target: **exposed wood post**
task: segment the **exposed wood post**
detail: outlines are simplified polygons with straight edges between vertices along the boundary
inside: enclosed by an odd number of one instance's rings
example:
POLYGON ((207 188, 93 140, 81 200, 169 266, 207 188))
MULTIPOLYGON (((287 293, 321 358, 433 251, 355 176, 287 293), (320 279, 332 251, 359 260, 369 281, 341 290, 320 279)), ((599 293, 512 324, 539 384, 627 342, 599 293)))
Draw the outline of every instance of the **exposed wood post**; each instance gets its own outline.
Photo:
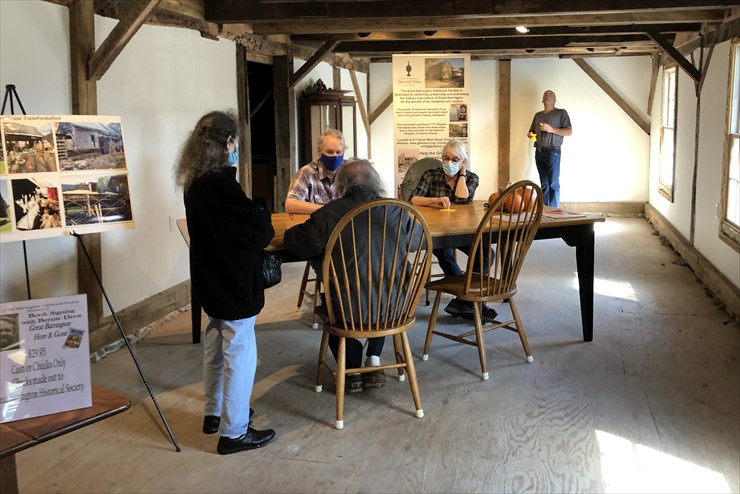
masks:
MULTIPOLYGON (((87 74, 88 62, 95 50, 94 7, 94 0, 74 0, 69 7, 69 18, 72 106, 73 113, 80 115, 97 115, 97 104, 96 81, 88 78, 87 74)), ((82 248, 77 245, 77 278, 78 292, 87 294, 88 319, 90 331, 98 327, 103 317, 103 294, 82 248)), ((80 238, 89 254, 94 268, 102 279, 101 233, 82 235, 80 238)))
MULTIPOLYGON (((372 158, 372 149, 371 123, 368 116, 368 121, 367 144, 367 158, 370 159, 372 158)), ((370 82, 370 77, 368 72, 366 79, 366 93, 368 97, 367 109, 369 110, 370 88, 371 87, 370 82)))
MULTIPOLYGON (((362 123, 369 141, 370 131, 370 124, 368 118, 367 112, 362 95, 360 91, 360 87, 354 69, 349 71, 353 88, 360 112, 362 123)), ((356 155, 358 150, 355 150, 356 155)))
POLYGON ((276 169, 276 195, 279 211, 284 211, 285 200, 291 178, 297 170, 297 165, 293 164, 295 153, 295 104, 294 89, 290 87, 289 80, 293 70, 293 60, 292 47, 288 45, 287 56, 273 56, 273 75, 275 110, 276 169))
POLYGON ((332 67, 333 82, 332 89, 337 90, 341 90, 341 72, 340 68, 336 67, 332 67))
POLYGON ((661 58, 660 54, 657 53, 652 56, 652 68, 650 84, 648 99, 647 104, 647 115, 651 116, 652 109, 654 101, 655 93, 660 67, 660 60, 661 58))
POLYGON ((499 188, 508 183, 510 178, 510 153, 511 131, 511 60, 501 60, 498 65, 499 66, 498 95, 498 172, 497 179, 499 188))
POLYGON ((247 65, 247 49, 242 45, 236 42, 236 68, 237 90, 238 120, 239 126, 238 131, 239 153, 239 160, 238 167, 239 181, 242 188, 249 197, 252 197, 252 159, 249 92, 247 65))
POLYGON ((110 66, 155 9, 161 0, 144 0, 126 9, 128 15, 120 20, 100 46, 89 59, 88 72, 90 80, 100 80, 110 66))
POLYGON ((646 134, 650 135, 650 122, 646 120, 615 90, 582 58, 573 58, 573 61, 581 67, 586 74, 590 76, 593 81, 607 93, 612 99, 646 134))

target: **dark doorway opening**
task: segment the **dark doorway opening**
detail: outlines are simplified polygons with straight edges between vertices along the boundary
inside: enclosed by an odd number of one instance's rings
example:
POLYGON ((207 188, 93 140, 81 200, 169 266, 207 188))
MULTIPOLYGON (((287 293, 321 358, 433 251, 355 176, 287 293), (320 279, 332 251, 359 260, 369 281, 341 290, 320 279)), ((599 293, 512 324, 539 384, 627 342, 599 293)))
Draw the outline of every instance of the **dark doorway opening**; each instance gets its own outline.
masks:
POLYGON ((249 91, 250 119, 251 144, 252 150, 251 160, 252 180, 252 198, 271 212, 275 212, 277 200, 275 196, 276 184, 275 120, 274 109, 273 82, 273 65, 247 61, 247 72, 249 91))

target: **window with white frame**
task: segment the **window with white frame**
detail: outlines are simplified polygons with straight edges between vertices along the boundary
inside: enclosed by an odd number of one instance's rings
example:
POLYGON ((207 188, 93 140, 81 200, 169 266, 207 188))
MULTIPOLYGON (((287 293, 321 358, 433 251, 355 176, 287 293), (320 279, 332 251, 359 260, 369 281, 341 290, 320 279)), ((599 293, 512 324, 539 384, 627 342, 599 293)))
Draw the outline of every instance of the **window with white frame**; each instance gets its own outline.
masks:
POLYGON ((736 39, 731 44, 731 54, 728 99, 727 126, 727 133, 725 146, 720 211, 721 212, 720 237, 736 250, 740 251, 740 40, 736 39))
POLYGON ((664 67, 663 78, 662 112, 660 140, 659 183, 659 192, 672 202, 673 197, 675 162, 675 141, 676 119, 677 81, 677 75, 676 66, 664 67))

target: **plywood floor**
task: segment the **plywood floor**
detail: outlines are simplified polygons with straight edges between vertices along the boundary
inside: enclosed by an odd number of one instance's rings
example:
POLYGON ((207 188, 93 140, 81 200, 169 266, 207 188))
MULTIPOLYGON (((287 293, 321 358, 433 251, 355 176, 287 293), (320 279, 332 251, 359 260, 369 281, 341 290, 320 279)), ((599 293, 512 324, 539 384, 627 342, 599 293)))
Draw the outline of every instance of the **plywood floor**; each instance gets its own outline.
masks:
MULTIPOLYGON (((264 449, 222 457, 215 453, 216 437, 202 435, 202 347, 190 344, 189 312, 183 312, 152 331, 134 349, 183 452, 176 453, 125 348, 92 365, 93 382, 131 397, 133 407, 123 414, 18 454, 20 492, 663 492, 738 492, 740 488, 740 328, 706 296, 702 287, 642 219, 611 218, 597 227, 596 250, 595 340, 589 344, 582 341, 573 250, 558 240, 535 242, 525 266, 517 299, 536 361, 528 365, 515 333, 495 332, 487 335, 490 381, 481 381, 476 349, 435 338, 428 362, 419 359, 430 308, 420 307, 417 327, 411 331, 425 418, 415 419, 408 384, 391 379, 384 388, 346 397, 344 430, 334 430, 334 386, 327 381, 321 394, 312 391, 320 332, 310 328, 310 309, 299 311, 294 306, 303 265, 285 265, 286 280, 268 292, 268 305, 258 319, 259 366, 252 404, 256 428, 276 428, 278 439, 264 449)), ((441 316, 440 325, 468 324, 441 316)))

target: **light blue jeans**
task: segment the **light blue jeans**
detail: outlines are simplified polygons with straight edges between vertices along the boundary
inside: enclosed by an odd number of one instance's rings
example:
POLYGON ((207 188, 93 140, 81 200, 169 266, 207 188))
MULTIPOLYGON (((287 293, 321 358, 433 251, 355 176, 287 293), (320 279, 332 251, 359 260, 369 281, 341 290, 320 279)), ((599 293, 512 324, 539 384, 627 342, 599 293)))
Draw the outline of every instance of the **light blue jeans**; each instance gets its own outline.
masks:
POLYGON ((209 317, 209 323, 204 334, 204 371, 205 415, 221 416, 220 435, 231 438, 236 438, 244 434, 247 430, 249 419, 249 406, 255 376, 257 360, 257 348, 254 328, 256 316, 244 319, 228 321, 209 317))

